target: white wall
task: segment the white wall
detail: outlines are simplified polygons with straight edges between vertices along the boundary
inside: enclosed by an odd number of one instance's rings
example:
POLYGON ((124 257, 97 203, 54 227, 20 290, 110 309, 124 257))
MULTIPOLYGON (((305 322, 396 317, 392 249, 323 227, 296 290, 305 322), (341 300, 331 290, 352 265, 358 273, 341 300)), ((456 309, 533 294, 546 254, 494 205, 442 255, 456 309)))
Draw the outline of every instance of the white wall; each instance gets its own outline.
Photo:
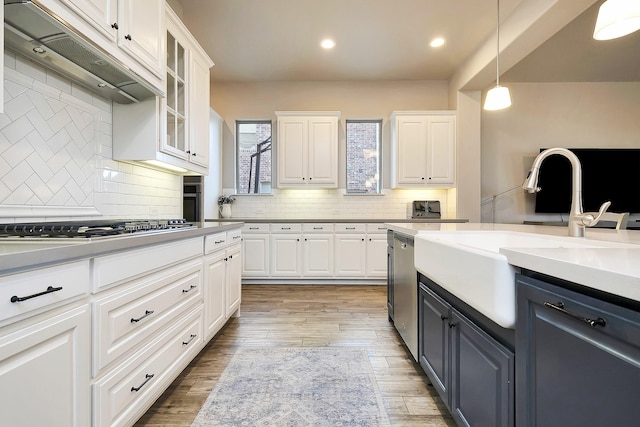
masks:
POLYGON ((559 216, 534 214, 534 195, 526 194, 520 187, 539 149, 544 147, 591 148, 603 147, 616 148, 640 148, 640 83, 508 83, 514 105, 506 110, 482 113, 481 173, 482 177, 482 222, 518 223, 524 220, 561 220, 559 216))
POLYGON ((273 196, 242 196, 233 204, 234 216, 241 217, 335 217, 406 218, 407 202, 416 199, 439 199, 444 204, 443 211, 445 215, 455 216, 455 197, 448 197, 448 191, 404 192, 400 190, 389 190, 390 150, 390 132, 389 117, 394 110, 448 110, 447 81, 398 81, 394 82, 306 82, 212 83, 211 105, 224 119, 224 132, 222 174, 222 185, 224 189, 232 189, 235 181, 235 121, 242 119, 272 119, 274 139, 277 143, 275 111, 320 110, 341 112, 341 123, 339 137, 339 188, 344 189, 346 180, 344 120, 358 118, 383 119, 383 163, 382 180, 386 195, 380 196, 343 196, 344 191, 334 190, 320 191, 319 200, 312 196, 315 192, 275 191, 273 196))
POLYGON ((10 52, 5 52, 4 114, 0 114, 0 222, 37 221, 51 221, 71 219, 122 218, 173 218, 182 216, 182 179, 178 176, 112 160, 112 125, 111 102, 89 92, 57 74, 10 52))

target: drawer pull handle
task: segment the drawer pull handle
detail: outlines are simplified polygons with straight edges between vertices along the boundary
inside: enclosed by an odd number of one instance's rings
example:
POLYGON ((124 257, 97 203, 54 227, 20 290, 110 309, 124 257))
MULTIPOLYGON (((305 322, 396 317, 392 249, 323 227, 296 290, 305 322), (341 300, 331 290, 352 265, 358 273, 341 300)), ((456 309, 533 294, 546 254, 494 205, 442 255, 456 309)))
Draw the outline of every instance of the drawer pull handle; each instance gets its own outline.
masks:
POLYGON ((198 336, 194 334, 191 334, 189 340, 185 341, 182 342, 182 345, 188 345, 198 336))
POLYGON ((146 310, 144 315, 138 318, 131 318, 131 323, 136 323, 145 318, 149 316, 155 312, 152 310, 146 310))
POLYGON ((226 241, 224 240, 220 240, 218 241, 214 241, 214 244, 218 244, 223 243, 226 241))
POLYGON ((355 230, 355 227, 345 227, 346 230, 355 230))
POLYGON ((313 227, 314 230, 322 230, 325 228, 321 227, 313 227))
POLYGON ((544 303, 544 306, 550 308, 577 320, 588 324, 589 326, 594 327, 600 326, 602 327, 606 326, 606 320, 601 317, 596 318, 598 319, 593 319, 585 318, 581 316, 571 313, 564 309, 564 303, 560 301, 555 304, 547 302, 544 303))
POLYGON ((144 382, 139 386, 137 387, 133 387, 131 388, 131 392, 137 392, 141 389, 153 378, 155 374, 147 374, 146 373, 144 382))
POLYGON ((238 235, 237 236, 233 236, 233 238, 234 240, 239 238, 242 236, 238 235))
POLYGON ((257 230, 260 228, 258 227, 249 227, 249 230, 257 230))
POLYGON ((190 288, 185 290, 184 288, 182 291, 182 293, 186 293, 190 292, 196 288, 198 287, 195 285, 191 285, 190 288))
POLYGON ((24 301, 33 298, 51 293, 62 290, 64 288, 62 287, 55 287, 49 286, 45 291, 30 295, 23 297, 13 296, 9 299, 13 303, 24 301))
POLYGON ((281 227, 282 230, 289 230, 292 228, 290 227, 281 227))

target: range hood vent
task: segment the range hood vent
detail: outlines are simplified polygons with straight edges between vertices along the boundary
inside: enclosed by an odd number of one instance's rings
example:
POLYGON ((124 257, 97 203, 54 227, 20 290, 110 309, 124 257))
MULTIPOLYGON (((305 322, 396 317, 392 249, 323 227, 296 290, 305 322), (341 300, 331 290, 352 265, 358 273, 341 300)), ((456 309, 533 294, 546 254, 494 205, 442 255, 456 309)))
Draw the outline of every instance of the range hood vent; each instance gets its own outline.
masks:
POLYGON ((125 104, 140 101, 146 98, 165 95, 163 90, 155 87, 92 42, 32 1, 4 0, 5 48, 12 50, 83 85, 90 90, 116 102, 125 104))

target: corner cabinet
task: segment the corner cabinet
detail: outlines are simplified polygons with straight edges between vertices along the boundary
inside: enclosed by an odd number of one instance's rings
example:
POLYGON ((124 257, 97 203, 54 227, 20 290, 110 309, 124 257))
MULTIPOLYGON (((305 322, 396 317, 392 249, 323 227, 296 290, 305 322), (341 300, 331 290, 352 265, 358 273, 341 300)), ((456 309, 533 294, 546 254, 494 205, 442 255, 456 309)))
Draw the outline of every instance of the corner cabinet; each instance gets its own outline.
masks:
POLYGON ((514 425, 514 354, 494 339, 476 324, 453 307, 424 283, 425 279, 420 275, 419 292, 419 363, 427 375, 459 426, 482 426, 509 427, 514 425))
POLYGON ((640 406, 637 399, 640 394, 640 312, 604 300, 584 293, 579 287, 563 282, 561 286, 554 284, 552 278, 540 279, 518 275, 516 279, 517 293, 516 367, 517 393, 517 426, 626 426, 637 425, 640 418, 640 406))
POLYGON ((152 167, 161 167, 183 173, 194 173, 207 175, 209 167, 209 143, 210 79, 209 70, 214 64, 175 14, 170 7, 166 7, 166 32, 163 38, 166 49, 166 68, 166 97, 149 98, 138 103, 113 105, 113 159, 123 161, 143 162, 152 167))
POLYGON ((455 183, 456 114, 452 111, 397 111, 391 115, 392 137, 391 188, 414 187, 452 187, 455 183))
POLYGON ((278 166, 278 188, 338 188, 338 125, 340 116, 340 112, 290 112, 280 111, 276 113, 278 124, 278 166))

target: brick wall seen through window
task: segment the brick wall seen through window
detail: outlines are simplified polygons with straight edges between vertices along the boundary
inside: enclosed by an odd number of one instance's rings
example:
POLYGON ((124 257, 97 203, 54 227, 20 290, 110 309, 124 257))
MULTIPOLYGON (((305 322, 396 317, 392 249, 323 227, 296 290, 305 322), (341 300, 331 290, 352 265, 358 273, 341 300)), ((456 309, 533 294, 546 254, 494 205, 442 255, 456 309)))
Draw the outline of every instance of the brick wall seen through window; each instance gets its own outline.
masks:
POLYGON ((382 120, 346 120, 346 189, 347 193, 358 194, 376 194, 381 192, 380 169, 381 133, 382 120))

